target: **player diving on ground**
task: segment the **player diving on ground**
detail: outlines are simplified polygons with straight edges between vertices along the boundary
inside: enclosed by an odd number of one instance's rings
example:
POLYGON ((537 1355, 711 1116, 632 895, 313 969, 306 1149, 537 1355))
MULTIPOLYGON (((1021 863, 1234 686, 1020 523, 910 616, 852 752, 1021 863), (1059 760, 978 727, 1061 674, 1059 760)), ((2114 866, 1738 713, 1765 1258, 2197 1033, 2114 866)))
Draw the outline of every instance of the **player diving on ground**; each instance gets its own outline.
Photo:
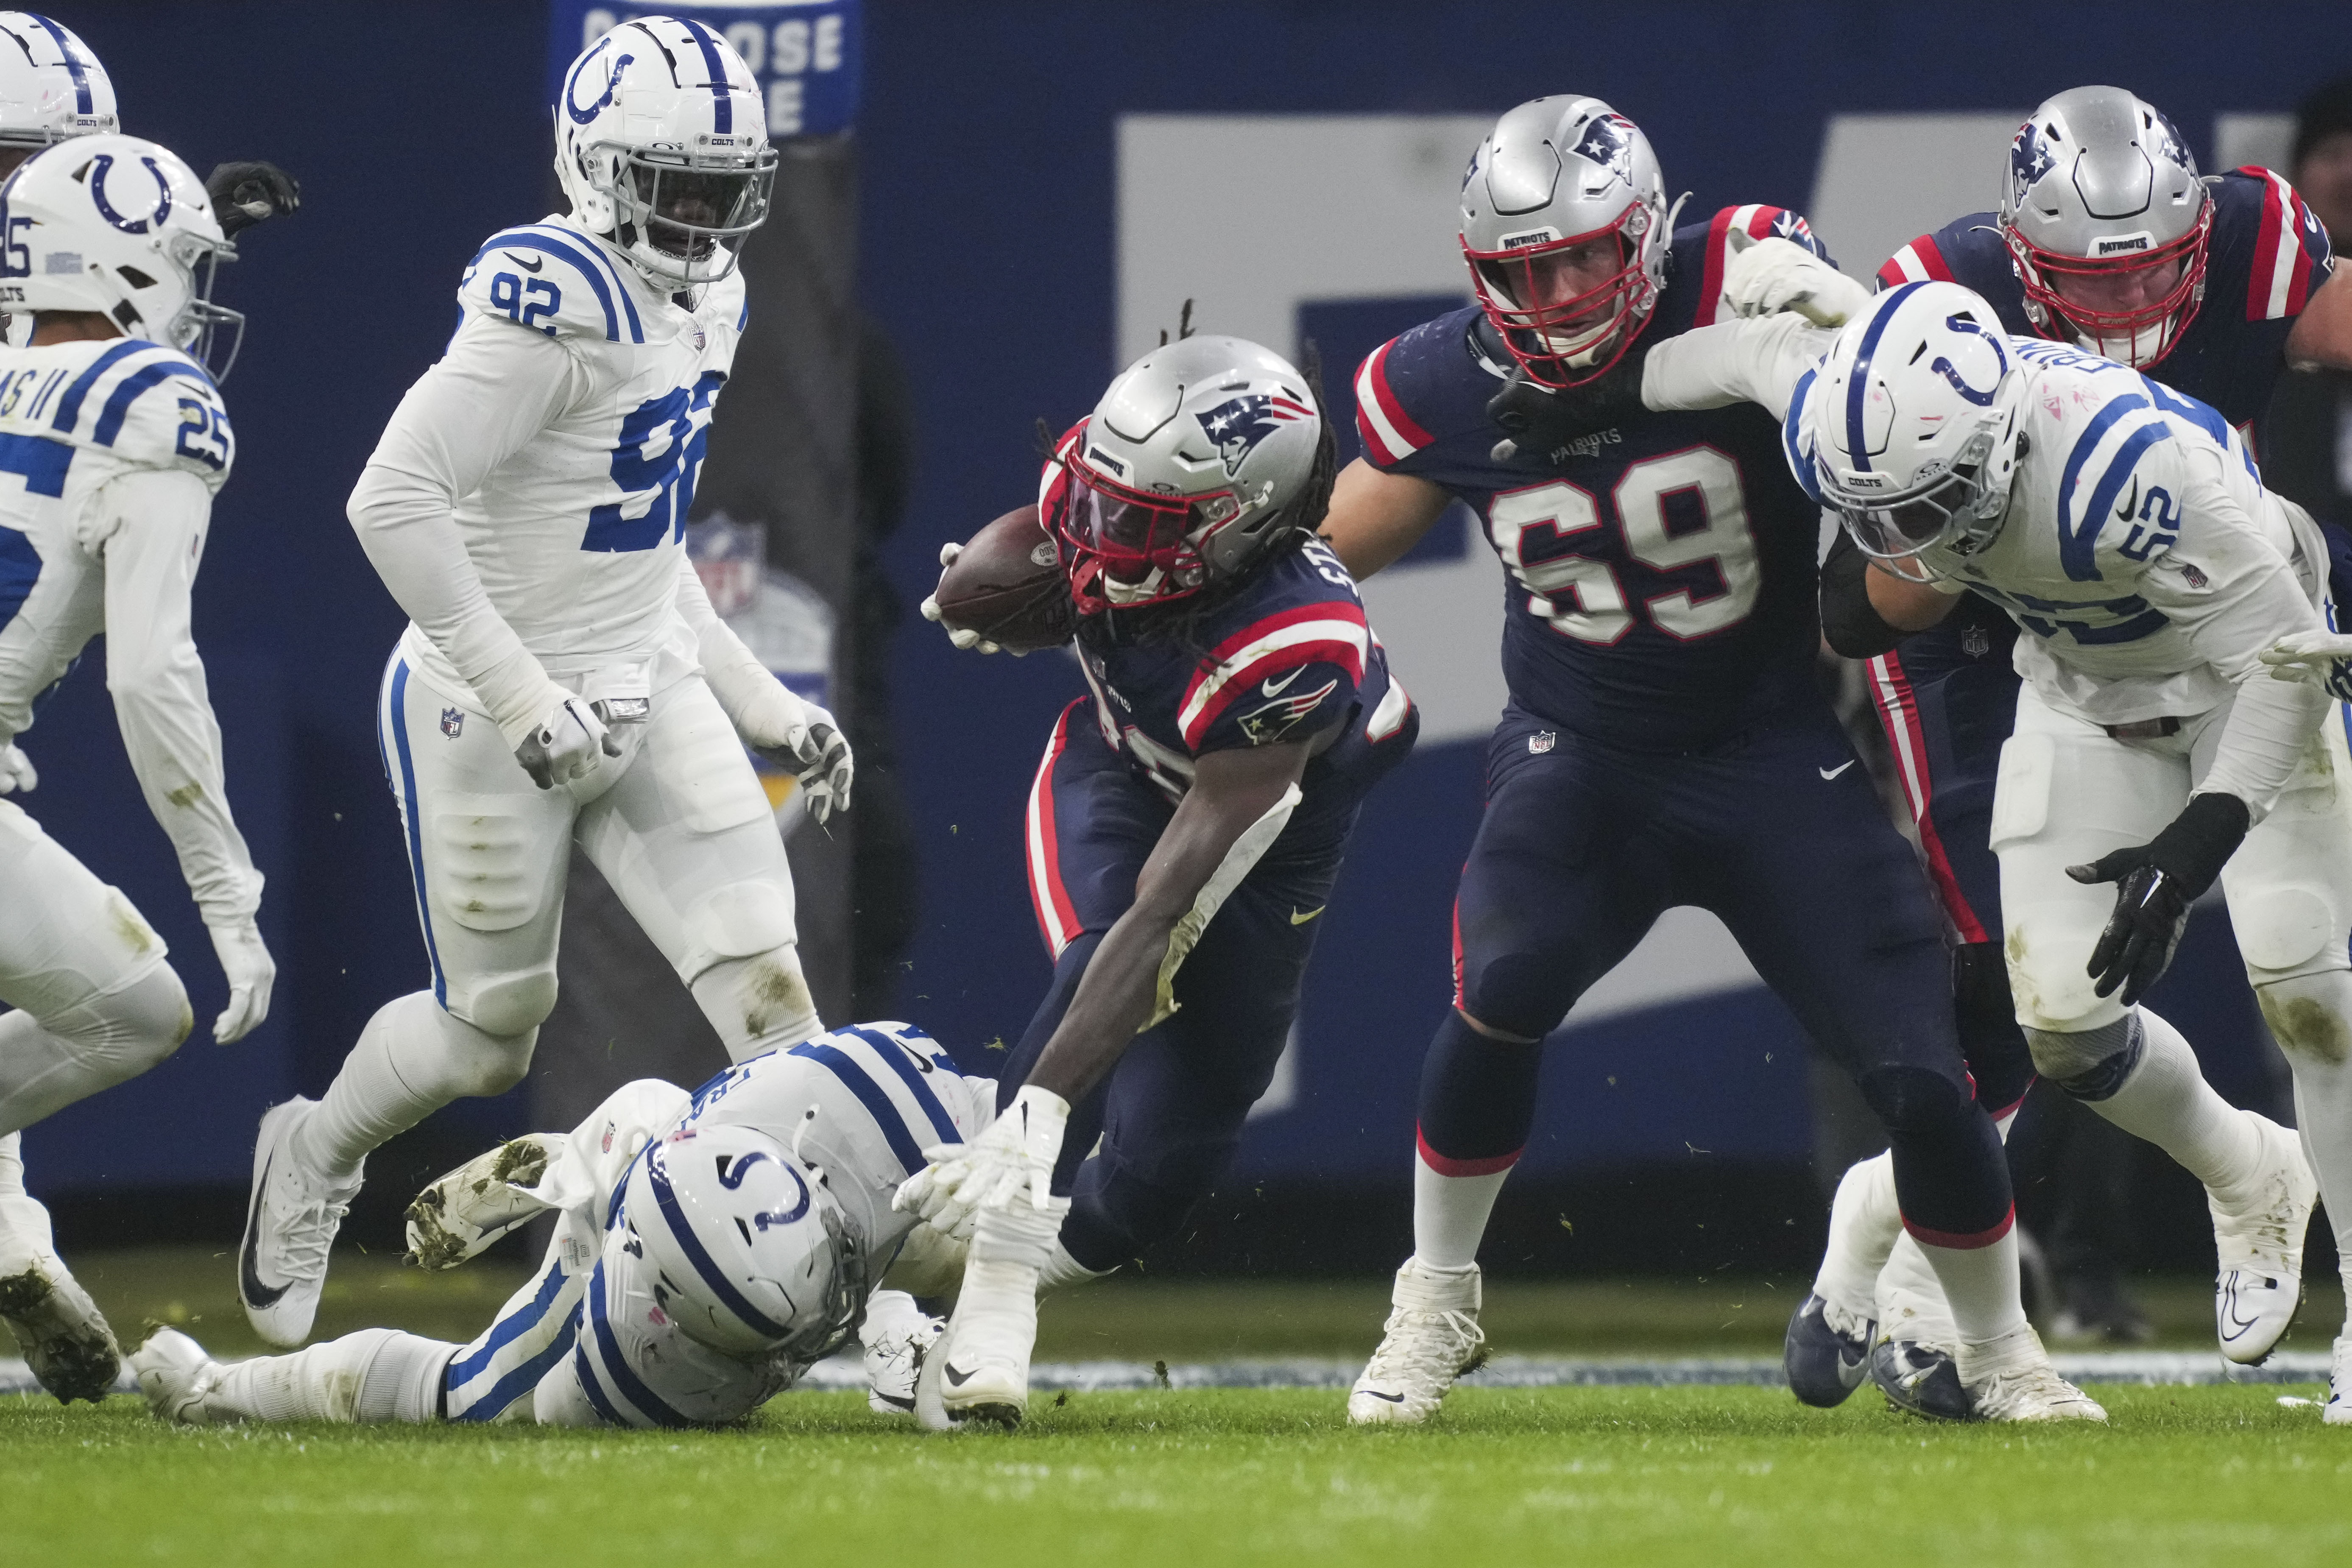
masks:
MULTIPOLYGON (((1250 1108, 1266 1089, 1295 1020, 1305 971, 1361 800, 1410 750, 1419 721, 1369 626, 1352 579, 1315 536, 1329 494, 1336 448, 1314 379, 1254 342, 1201 335, 1161 346, 1121 373, 1088 417, 1057 442, 1042 480, 1039 512, 1079 613, 1076 650, 1088 689, 1055 724, 1029 799, 1028 857, 1033 902, 1055 968, 1050 990, 1004 1067, 997 1122, 976 1142, 936 1148, 899 1200, 955 1234, 971 1226, 971 1255, 946 1339, 925 1363, 917 1415, 934 1428, 972 1418, 1016 1423, 1024 1413, 1038 1291, 1101 1276, 1171 1234, 1228 1167, 1250 1108)), ((962 645, 982 640, 982 628, 951 628, 962 645)))
POLYGON ((995 1082, 960 1075, 942 1047, 906 1024, 850 1026, 736 1065, 692 1093, 654 1079, 625 1085, 571 1132, 512 1140, 434 1183, 410 1209, 412 1256, 427 1268, 452 1268, 535 1214, 557 1212, 557 1228, 538 1271, 465 1346, 383 1328, 365 1330, 289 1354, 218 1364, 187 1334, 160 1329, 130 1361, 152 1411, 165 1420, 201 1425, 246 1420, 405 1422, 523 1420, 572 1426, 675 1427, 722 1424, 747 1415, 856 1333, 864 1342, 872 1408, 888 1415, 911 1411, 918 1363, 940 1330, 908 1295, 952 1289, 964 1249, 891 1203, 928 1145, 972 1140, 994 1116, 995 1082))
POLYGON ((702 23, 656 16, 622 24, 567 71, 554 112, 559 180, 572 213, 492 235, 464 271, 457 331, 398 407, 350 499, 350 520, 378 574, 412 621, 387 664, 379 700, 379 736, 411 864, 431 984, 378 1010, 320 1100, 289 1100, 264 1116, 237 1276, 245 1309, 264 1340, 292 1346, 309 1334, 334 1236, 372 1150, 457 1097, 499 1094, 521 1080, 556 994, 556 954, 569 854, 576 841, 694 996, 734 1060, 799 1042, 821 1027, 798 958, 793 884, 779 829, 744 746, 792 770, 816 820, 848 803, 853 761, 833 717, 777 681, 713 611, 682 544, 714 404, 729 377, 747 312, 737 250, 766 217, 774 166, 758 84, 735 51, 702 23))

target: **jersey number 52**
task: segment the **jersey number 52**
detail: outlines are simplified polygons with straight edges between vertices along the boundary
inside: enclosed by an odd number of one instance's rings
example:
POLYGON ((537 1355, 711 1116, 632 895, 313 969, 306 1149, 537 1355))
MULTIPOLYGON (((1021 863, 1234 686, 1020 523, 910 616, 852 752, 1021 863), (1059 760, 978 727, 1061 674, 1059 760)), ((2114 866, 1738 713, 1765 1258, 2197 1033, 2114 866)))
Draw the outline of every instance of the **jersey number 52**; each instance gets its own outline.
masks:
MULTIPOLYGON (((1638 610, 1665 634, 1685 641, 1720 632, 1742 621, 1753 609, 1760 590, 1760 572, 1738 467, 1728 456, 1709 447, 1699 447, 1636 462, 1627 468, 1611 494, 1625 554, 1660 572, 1713 563, 1724 586, 1719 594, 1682 588, 1646 598, 1638 610), (1665 501, 1679 493, 1694 496, 1703 526, 1671 528, 1665 501)), ((1529 595, 1528 607, 1558 634, 1594 645, 1613 645, 1625 636, 1637 618, 1612 564, 1595 555, 1546 553, 1605 525, 1599 500, 1589 490, 1562 479, 1493 496, 1487 515, 1490 538, 1505 566, 1529 595)))

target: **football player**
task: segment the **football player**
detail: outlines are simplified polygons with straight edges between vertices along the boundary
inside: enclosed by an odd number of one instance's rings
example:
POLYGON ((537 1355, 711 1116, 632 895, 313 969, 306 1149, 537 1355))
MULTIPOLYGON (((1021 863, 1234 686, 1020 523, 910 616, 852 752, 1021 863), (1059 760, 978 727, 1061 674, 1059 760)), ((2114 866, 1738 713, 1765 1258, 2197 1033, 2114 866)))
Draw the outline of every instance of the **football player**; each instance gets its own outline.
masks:
MULTIPOLYGON (((107 680, 130 762, 152 813, 171 840, 231 989, 213 1033, 223 1045, 243 1037, 268 1011, 275 967, 255 923, 263 883, 228 808, 217 723, 191 630, 191 597, 215 496, 232 468, 236 440, 213 373, 233 352, 241 317, 208 302, 214 265, 231 252, 191 170, 165 147, 103 132, 77 138, 24 162, 0 188, 0 226, 13 240, 0 298, 28 328, 25 347, 0 347, 0 795, 33 788, 37 775, 14 741, 33 725, 37 703, 100 632, 106 635, 107 680)), ((14 1007, 0 1019, 0 1305, 42 1384, 61 1400, 102 1398, 116 1373, 119 1352, 103 1319, 57 1257, 47 1211, 24 1192, 17 1130, 163 1061, 192 1029, 188 1000, 158 934, 119 891, 102 883, 14 802, 0 798, 0 996, 14 1007)))
POLYGON ((494 234, 464 271, 457 331, 397 409, 350 500, 351 521, 379 574, 412 621, 386 665, 378 730, 415 880, 431 984, 379 1009, 321 1100, 290 1100, 263 1118, 237 1272, 247 1316, 268 1342, 292 1346, 308 1335, 334 1235, 371 1150, 457 1097, 500 1093, 520 1080, 555 995, 557 936, 571 844, 578 842, 692 993, 734 1059, 805 1040, 820 1027, 797 954, 792 881, 780 833, 744 745, 793 769, 815 819, 848 804, 851 753, 831 715, 784 689, 714 613, 681 544, 715 401, 727 382, 747 310, 737 250, 765 218, 775 164, 757 83, 741 59, 703 23, 653 16, 618 26, 567 70, 554 111, 558 175, 572 214, 494 234))
POLYGON ((561 1217, 540 1269, 475 1340, 463 1346, 387 1329, 369 1329, 290 1354, 219 1365, 188 1335, 162 1329, 130 1361, 152 1411, 165 1420, 201 1425, 251 1419, 486 1423, 509 1418, 573 1426, 677 1427, 728 1423, 749 1414, 857 1331, 864 1342, 875 1410, 901 1416, 911 1409, 917 1364, 940 1329, 906 1293, 951 1288, 963 1248, 891 1207, 890 1196, 932 1142, 975 1137, 994 1115, 994 1081, 961 1076, 935 1040, 902 1023, 846 1026, 735 1065, 692 1094, 655 1079, 625 1085, 570 1134, 532 1134, 493 1150, 431 1184, 410 1211, 411 1258, 431 1268, 452 1268, 532 1215, 553 1209, 561 1217))
POLYGON ((1025 1412, 1037 1291, 1099 1277, 1172 1233, 1228 1166, 1249 1110, 1267 1087, 1296 1017, 1306 967, 1361 799, 1411 749, 1419 718, 1389 671, 1349 574, 1315 536, 1329 495, 1337 449, 1314 379, 1256 343, 1196 335, 1148 353, 1116 378, 1092 414, 1061 438, 1044 471, 1038 514, 1054 535, 1080 620, 1076 649, 1088 689, 1055 723, 1029 797, 1027 859, 1035 915, 1055 965, 1052 984, 1001 1077, 999 1118, 978 1142, 938 1146, 898 1199, 953 1235, 971 1229, 971 1255, 946 1340, 926 1363, 917 1416, 936 1428, 973 1418, 1015 1424, 1025 1412))
MULTIPOLYGON (((2137 368, 2248 432, 2287 364, 2352 367, 2352 287, 2335 282, 2326 231, 2283 178, 2252 167, 2200 180, 2191 154, 2161 112, 2119 88, 2085 86, 2059 94, 2037 109, 2013 138, 2000 211, 1968 215, 1901 247, 1877 274, 1881 289, 1927 279, 1961 282, 1992 305, 2007 331, 2045 337, 2137 368)), ((1824 630, 1839 653, 1869 659, 1870 684, 1951 931, 1960 1032, 1981 1097, 2005 1131, 2034 1074, 1998 942, 2004 923, 1990 831, 1998 762, 2017 710, 2016 622, 1983 595, 1948 595, 1874 573, 1868 595, 1860 591, 1866 557, 1842 533, 1825 567, 1824 630), (1871 607, 1877 597, 1908 604, 1890 619, 1871 607)), ((1849 1172, 1833 1204, 1829 1257, 1790 1326, 1786 1359, 1793 1390, 1809 1404, 1835 1405, 1857 1380, 1866 1345, 1873 1376, 1900 1403, 1950 1396, 1948 1315, 1915 1249, 1898 1243, 1889 1159, 1883 1155, 1849 1172)), ((2224 1236, 2216 1333, 2228 1358, 2248 1363, 2266 1356, 2287 1323, 2232 1300, 2231 1273, 2243 1250, 2224 1236)), ((2294 1056, 2326 1048, 2260 990, 2274 1037, 2294 1056)))
MULTIPOLYGON (((1954 283, 1916 280, 1886 291, 1834 337, 1790 314, 1731 323, 1654 349, 1642 371, 1643 404, 1686 410, 1741 396, 1782 411, 1789 466, 1838 517, 1873 567, 1852 586, 1895 625, 1925 623, 1917 589, 1951 603, 1971 591, 2003 605, 2020 627, 2016 723, 2001 752, 1989 835, 1999 862, 2009 988, 2037 1071, 2118 1126, 2163 1148, 2205 1184, 2217 1227, 2221 1344, 2231 1359, 2255 1360, 2283 1335, 2299 1300, 2303 1239, 2315 1194, 2332 1192, 2331 1215, 2352 1209, 2352 805, 2342 723, 2320 685, 2266 677, 2326 631, 2326 546, 2307 513, 2264 489, 2242 438, 2218 412, 2128 367, 2037 336, 2006 334, 1992 305, 1954 283), (2254 992, 2290 1045, 2304 1138, 2220 1100, 2179 1031, 2139 1003, 2171 958, 2193 900, 2220 879, 2254 992)), ((2352 1375, 2352 1333, 2336 1342, 2334 1420, 2352 1375)))
POLYGON ((2104 1419, 2103 1411, 2054 1373, 2020 1304, 2012 1203, 1998 1133, 1973 1093, 1951 1024, 1948 962, 1930 892, 1814 683, 1816 504, 1785 472, 1776 422, 1753 408, 1627 416, 1590 433, 1558 428, 1564 395, 1717 318, 1727 267, 1745 247, 1775 237, 1809 254, 1820 250, 1801 216, 1771 205, 1738 205, 1677 229, 1654 154, 1637 126, 1598 99, 1539 99, 1507 112, 1474 153, 1463 189, 1460 235, 1477 300, 1375 350, 1356 381, 1364 457, 1340 476, 1327 531, 1359 576, 1394 562, 1457 500, 1470 504, 1512 580, 1502 657, 1511 699, 1489 747, 1486 809, 1460 881, 1454 1003, 1427 1055, 1420 1094, 1412 1254, 1400 1269, 1383 1339, 1348 1400, 1352 1422, 1423 1422, 1481 1349, 1479 1245, 1495 1199, 1529 1136, 1544 1039, 1670 905, 1696 904, 1720 916, 1767 984, 1843 1068, 1890 1131, 1904 1222, 1922 1245, 1960 1319, 1969 1414, 1991 1420, 2104 1419))

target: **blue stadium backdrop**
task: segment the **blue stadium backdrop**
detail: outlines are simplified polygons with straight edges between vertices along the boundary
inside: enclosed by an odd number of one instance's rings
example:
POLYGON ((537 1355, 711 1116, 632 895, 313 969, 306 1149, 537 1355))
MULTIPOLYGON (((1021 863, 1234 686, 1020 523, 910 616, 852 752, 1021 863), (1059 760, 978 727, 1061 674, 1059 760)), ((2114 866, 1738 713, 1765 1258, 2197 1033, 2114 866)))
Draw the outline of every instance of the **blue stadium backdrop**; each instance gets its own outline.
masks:
MULTIPOLYGON (((2335 4, 2279 4, 2233 16, 2222 48, 2202 8, 2133 5, 1664 5, 1569 8, 1525 0, 1436 7, 1382 0, 1198 0, 1179 7, 910 0, 695 9, 761 23, 772 106, 817 132, 855 120, 863 169, 862 295, 912 372, 919 472, 889 566, 908 605, 929 589, 937 549, 1033 492, 1033 421, 1067 423, 1191 296, 1202 326, 1323 349, 1333 402, 1348 413, 1356 356, 1463 295, 1449 214, 1460 167, 1483 122, 1520 99, 1569 89, 1602 95, 1643 124, 1694 213, 1744 200, 1800 206, 1858 276, 1914 231, 1990 199, 2004 130, 2046 93, 2086 80, 2117 80, 2168 109, 2208 167, 2275 155, 2283 110, 2351 58, 2335 4)), ((270 881, 262 921, 282 966, 268 1026, 226 1051, 199 1033, 172 1063, 27 1134, 35 1188, 55 1194, 244 1183, 255 1117, 272 1099, 321 1086, 375 1005, 416 984, 424 956, 369 719, 381 659, 402 623, 343 523, 342 503, 386 414, 444 341, 455 278, 483 234, 544 210, 551 68, 594 6, 531 0, 62 5, 59 12, 109 63, 130 130, 170 142, 201 170, 226 157, 270 157, 301 176, 304 211, 253 233, 222 294, 253 318, 228 396, 243 441, 198 592, 197 625, 225 725, 233 798, 270 881)), ((1479 805, 1476 736, 1492 715, 1499 581, 1457 519, 1368 595, 1403 681, 1423 700, 1433 739, 1371 804, 1327 922, 1298 1039, 1243 1152, 1244 1175, 1351 1180, 1402 1176, 1420 1053, 1447 998, 1447 904, 1479 805)), ((1049 721, 1077 683, 1064 660, 961 658, 910 615, 895 659, 900 747, 920 842, 923 921, 902 1004, 978 1071, 1023 1024, 1046 973, 1022 873, 1021 806, 1049 721)), ((1705 921, 1681 921, 1573 1021, 1551 1064, 1530 1170, 1803 1158, 1808 1138, 1803 1042, 1705 921)), ((30 806, 164 931, 206 1022, 223 996, 207 943, 113 740, 100 670, 85 667, 25 739, 45 778, 30 806)), ((2207 931, 2170 1007, 2194 1034, 2242 1031, 2224 932, 2207 931)), ((529 1111, 514 1100, 444 1113, 462 1131, 516 1131, 529 1111)))

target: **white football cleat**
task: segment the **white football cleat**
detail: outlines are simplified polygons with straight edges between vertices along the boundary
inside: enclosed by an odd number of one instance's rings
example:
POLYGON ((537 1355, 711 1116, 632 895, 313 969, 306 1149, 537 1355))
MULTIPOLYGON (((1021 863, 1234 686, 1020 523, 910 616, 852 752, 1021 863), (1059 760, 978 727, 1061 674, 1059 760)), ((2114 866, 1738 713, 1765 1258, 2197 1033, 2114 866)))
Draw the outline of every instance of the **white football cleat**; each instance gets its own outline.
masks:
POLYGON ((1992 1341, 1961 1344, 1957 1363, 1960 1380, 1971 1401, 1970 1419, 1992 1422, 2106 1421, 2105 1408, 2056 1373, 2035 1331, 2028 1325, 1992 1341))
POLYGON ((945 1331, 946 1322, 923 1312, 906 1293, 893 1289, 874 1291, 860 1331, 865 1369, 869 1380, 867 1404, 875 1414, 887 1416, 915 1416, 918 1382, 925 1359, 945 1331))
POLYGON ((97 1404, 109 1394, 121 1368, 121 1352, 106 1319, 55 1252, 47 1209, 28 1195, 15 1194, 0 1198, 0 1321, 5 1321, 39 1384, 64 1405, 79 1398, 97 1404))
POLYGON ((1392 1294, 1392 1310, 1385 1322, 1382 1341, 1351 1388, 1346 1408, 1350 1424, 1421 1424, 1433 1415, 1455 1379, 1485 1361, 1485 1335, 1476 1320, 1482 1302, 1482 1275, 1476 1264, 1458 1268, 1437 1268, 1422 1263, 1416 1256, 1399 1268, 1392 1294))
POLYGON ((551 1161, 564 1149, 563 1135, 534 1132, 512 1140, 449 1172, 425 1188, 405 1212, 406 1260, 432 1272, 450 1268, 474 1257, 514 1227, 551 1206, 523 1189, 539 1185, 551 1161))
POLYGON ((2219 1264, 2215 1302, 2217 1341, 2226 1360, 2242 1364, 2258 1364, 2269 1356, 2292 1324, 2302 1298, 2301 1272, 2305 1233, 2317 1196, 2317 1184, 2295 1133, 2255 1114, 2268 1161, 2263 1173, 2226 1206, 2221 1195, 2209 1191, 2209 1206, 2213 1216, 2219 1264))
POLYGON ((331 1188, 301 1164, 290 1149, 291 1134, 318 1103, 299 1096, 269 1110, 260 1121, 247 1222, 238 1252, 238 1294, 256 1333, 271 1344, 289 1348, 300 1345, 310 1332, 328 1268, 330 1249, 359 1181, 343 1189, 331 1188))
POLYGON ((2344 1337, 2334 1342, 2332 1357, 2329 1394, 2323 1410, 2323 1420, 2327 1425, 2352 1426, 2352 1337, 2344 1337))
POLYGON ((237 1415, 211 1408, 207 1403, 226 1369, 210 1358, 200 1344, 184 1333, 167 1328, 157 1330, 128 1361, 152 1413, 159 1419, 178 1424, 209 1425, 239 1419, 237 1415))
POLYGON ((1013 1427, 1021 1424, 1027 1407, 1029 1363, 1036 1335, 1036 1269, 1029 1266, 973 1258, 967 1264, 962 1290, 941 1339, 922 1360, 918 1377, 917 1415, 928 1426, 934 1413, 950 1428, 973 1422, 1013 1427), (939 1406, 929 1412, 926 1386, 939 1406))

